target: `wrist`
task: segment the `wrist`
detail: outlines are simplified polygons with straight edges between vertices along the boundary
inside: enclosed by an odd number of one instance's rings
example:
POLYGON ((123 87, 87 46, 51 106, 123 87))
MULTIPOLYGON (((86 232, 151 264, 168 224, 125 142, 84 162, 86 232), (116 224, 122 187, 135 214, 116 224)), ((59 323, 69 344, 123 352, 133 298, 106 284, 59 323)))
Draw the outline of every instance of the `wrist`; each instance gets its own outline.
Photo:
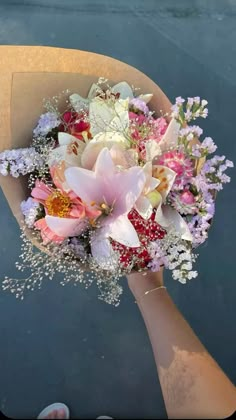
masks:
POLYGON ((139 297, 149 290, 153 289, 159 286, 163 286, 163 270, 162 270, 158 272, 149 272, 151 271, 141 273, 137 272, 132 273, 127 276, 128 282, 129 287, 131 291, 136 298, 139 297))

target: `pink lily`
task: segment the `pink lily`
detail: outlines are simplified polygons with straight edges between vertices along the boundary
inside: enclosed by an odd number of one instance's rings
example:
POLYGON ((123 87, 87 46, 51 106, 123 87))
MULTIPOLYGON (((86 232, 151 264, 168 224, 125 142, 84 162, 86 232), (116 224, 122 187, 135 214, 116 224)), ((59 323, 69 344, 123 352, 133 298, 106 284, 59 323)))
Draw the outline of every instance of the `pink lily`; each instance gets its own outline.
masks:
MULTIPOLYGON (((124 245, 131 247, 138 247, 140 244, 138 236, 133 226, 127 216, 142 192, 146 179, 143 169, 137 166, 118 172, 108 149, 104 148, 100 153, 96 161, 95 170, 91 171, 81 168, 68 168, 65 172, 66 181, 70 187, 83 201, 88 206, 95 206, 102 211, 102 216, 98 219, 99 227, 95 230, 91 240, 91 248, 93 257, 99 262, 105 258, 109 258, 111 254, 110 238, 124 245)), ((58 233, 57 228, 53 232, 58 233)))

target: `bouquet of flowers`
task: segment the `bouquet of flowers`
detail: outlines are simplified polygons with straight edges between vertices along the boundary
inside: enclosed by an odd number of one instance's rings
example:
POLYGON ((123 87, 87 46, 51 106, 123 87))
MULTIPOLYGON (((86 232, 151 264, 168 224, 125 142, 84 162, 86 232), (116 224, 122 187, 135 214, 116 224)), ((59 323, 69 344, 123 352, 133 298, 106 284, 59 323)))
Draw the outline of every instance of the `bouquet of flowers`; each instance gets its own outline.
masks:
POLYGON ((106 79, 100 78, 97 83, 92 85, 87 98, 83 98, 77 93, 63 92, 65 99, 64 110, 58 108, 58 96, 44 101, 45 109, 32 133, 32 141, 29 147, 0 152, 0 175, 16 177, 28 175, 29 197, 21 203, 21 210, 24 217, 22 263, 16 263, 19 270, 31 269, 30 275, 24 280, 5 278, 2 288, 11 290, 18 297, 23 298, 25 290, 32 290, 39 286, 46 275, 52 279, 56 271, 63 274, 63 284, 73 280, 75 284, 84 282, 87 287, 95 279, 101 292, 100 297, 108 303, 117 304, 122 290, 120 278, 134 270, 143 272, 147 270, 158 271, 162 266, 171 270, 173 278, 183 283, 197 276, 197 272, 193 271, 194 249, 206 240, 215 209, 215 195, 230 178, 223 172, 234 164, 223 156, 209 157, 217 148, 210 136, 200 141, 202 130, 199 126, 189 124, 199 117, 206 118, 208 113, 206 100, 202 100, 198 97, 184 99, 177 97, 170 113, 157 118, 148 105, 153 93, 143 94, 123 81, 111 87, 106 79), (32 234, 41 250, 35 249, 31 240, 32 234))

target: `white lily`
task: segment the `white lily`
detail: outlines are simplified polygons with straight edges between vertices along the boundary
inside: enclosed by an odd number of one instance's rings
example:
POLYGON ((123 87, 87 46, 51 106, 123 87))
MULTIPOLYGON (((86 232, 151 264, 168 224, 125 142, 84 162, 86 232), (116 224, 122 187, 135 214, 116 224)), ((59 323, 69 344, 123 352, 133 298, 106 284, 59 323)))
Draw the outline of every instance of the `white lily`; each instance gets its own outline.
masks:
POLYGON ((112 104, 99 97, 96 97, 90 102, 89 107, 90 133, 94 136, 100 132, 114 131, 122 133, 126 132, 129 126, 129 114, 128 110, 129 106, 129 99, 118 99, 112 104))
MULTIPOLYGON (((96 97, 97 93, 101 88, 97 84, 93 83, 89 91, 87 98, 83 98, 78 94, 72 94, 69 99, 71 104, 75 110, 76 111, 80 113, 81 109, 86 109, 88 106, 90 101, 95 97, 96 97)), ((126 98, 132 99, 134 98, 133 91, 129 84, 127 82, 123 81, 116 84, 111 88, 111 92, 116 94, 117 93, 121 94, 120 95, 120 99, 128 99, 126 98)), ((152 99, 153 95, 154 94, 141 94, 137 97, 147 103, 152 99)))
POLYGON ((93 168, 97 158, 102 149, 105 147, 111 150, 113 146, 119 146, 123 149, 127 149, 129 144, 125 137, 122 133, 109 131, 107 132, 103 132, 96 135, 93 139, 89 141, 84 149, 81 157, 81 161, 82 167, 90 170, 93 168))
POLYGON ((159 193, 155 194, 155 190, 158 185, 159 185, 161 181, 159 179, 152 177, 152 164, 151 162, 147 162, 143 168, 144 173, 146 177, 146 181, 142 192, 140 196, 136 202, 134 208, 135 206, 136 211, 146 220, 150 218, 152 214, 153 210, 153 204, 156 206, 160 201, 159 197, 159 193), (153 198, 155 200, 156 197, 157 201, 153 202, 153 198))
MULTIPOLYGON (((153 174, 160 182, 156 190, 159 195, 159 204, 156 208, 156 212, 155 221, 168 231, 173 229, 180 234, 181 238, 192 242, 192 236, 189 229, 187 224, 180 214, 174 209, 170 206, 164 204, 169 193, 172 187, 175 180, 176 174, 174 171, 164 166, 158 165, 153 165, 153 174)), ((156 198, 158 199, 158 195, 156 198)))
POLYGON ((75 137, 69 134, 62 132, 58 133, 58 138, 59 146, 54 149, 49 153, 48 160, 48 165, 51 166, 58 163, 65 161, 66 167, 75 166, 81 166, 81 156, 86 146, 84 142, 79 140, 75 137))

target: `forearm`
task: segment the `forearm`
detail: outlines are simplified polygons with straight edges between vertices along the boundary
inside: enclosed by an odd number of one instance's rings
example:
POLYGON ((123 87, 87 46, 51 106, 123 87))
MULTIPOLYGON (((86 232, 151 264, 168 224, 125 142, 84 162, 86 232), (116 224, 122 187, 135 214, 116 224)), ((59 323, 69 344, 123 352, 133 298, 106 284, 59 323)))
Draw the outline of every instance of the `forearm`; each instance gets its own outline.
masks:
POLYGON ((236 391, 233 385, 209 354, 178 310, 165 289, 159 289, 144 296, 145 290, 150 290, 161 284, 161 276, 151 274, 141 278, 139 274, 132 274, 128 279, 130 288, 134 295, 142 314, 148 331, 156 362, 166 408, 169 418, 222 418, 231 414, 236 409, 236 391))

